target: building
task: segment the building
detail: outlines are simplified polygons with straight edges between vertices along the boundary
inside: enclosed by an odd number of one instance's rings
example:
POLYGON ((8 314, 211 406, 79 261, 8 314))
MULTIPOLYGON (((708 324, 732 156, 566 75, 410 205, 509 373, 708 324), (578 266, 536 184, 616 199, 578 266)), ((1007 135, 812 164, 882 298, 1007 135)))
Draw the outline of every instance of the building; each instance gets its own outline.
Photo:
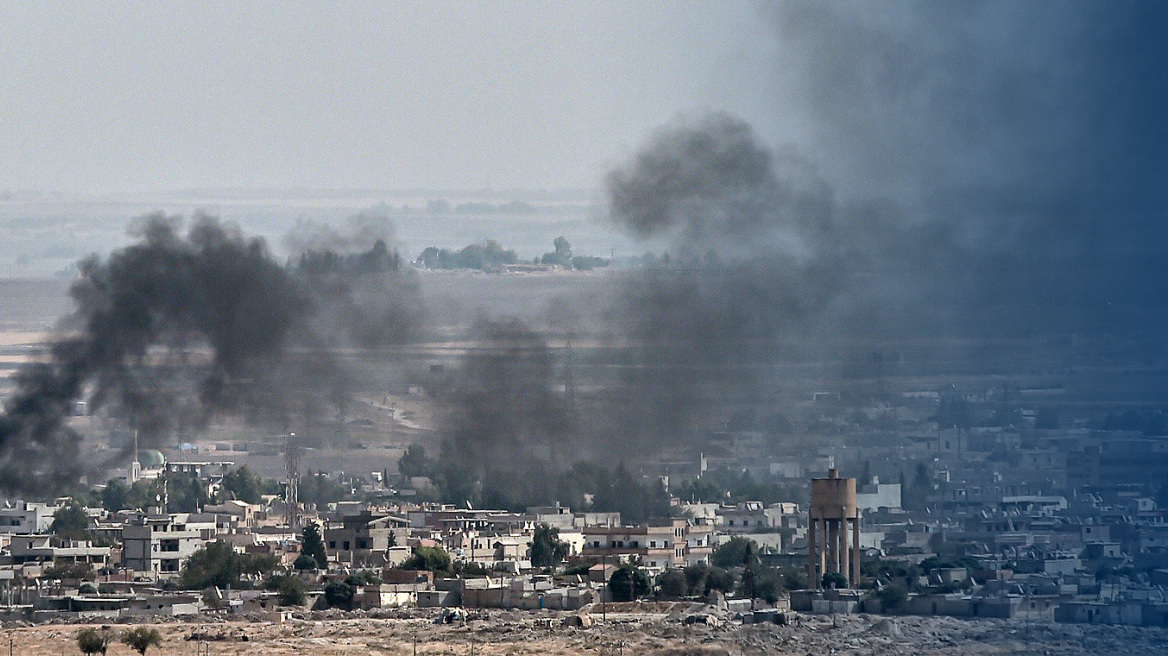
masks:
POLYGON ((99 569, 108 563, 111 551, 110 547, 95 546, 89 541, 68 541, 60 546, 54 546, 50 535, 12 536, 8 549, 13 564, 40 563, 52 564, 58 561, 89 564, 99 569))
POLYGON ((323 537, 328 558, 337 562, 358 565, 383 565, 389 562, 388 554, 390 547, 399 544, 394 532, 395 527, 403 531, 407 523, 407 519, 388 516, 377 516, 367 511, 359 514, 344 516, 340 527, 326 528, 323 537))
POLYGON ((797 505, 793 503, 778 503, 767 506, 758 501, 748 501, 732 506, 720 506, 716 511, 720 521, 720 530, 725 533, 745 533, 761 531, 785 527, 792 527, 797 511, 797 505))
MULTIPOLYGON (((587 527, 582 530, 584 537, 584 547, 581 556, 609 558, 613 561, 627 561, 634 557, 639 558, 641 565, 653 569, 667 569, 686 565, 688 525, 686 519, 673 519, 655 520, 636 526, 602 527, 587 527)), ((695 544, 695 555, 709 559, 709 529, 697 532, 694 536, 705 535, 704 544, 695 544)))
POLYGON ((48 532, 52 524, 56 512, 61 508, 63 504, 48 504, 20 501, 13 506, 0 508, 0 534, 21 535, 43 534, 48 532))
POLYGON ((124 525, 122 530, 123 562, 125 567, 156 579, 176 577, 188 559, 209 540, 214 540, 217 531, 214 516, 209 516, 182 513, 166 515, 151 515, 140 518, 136 523, 124 525))

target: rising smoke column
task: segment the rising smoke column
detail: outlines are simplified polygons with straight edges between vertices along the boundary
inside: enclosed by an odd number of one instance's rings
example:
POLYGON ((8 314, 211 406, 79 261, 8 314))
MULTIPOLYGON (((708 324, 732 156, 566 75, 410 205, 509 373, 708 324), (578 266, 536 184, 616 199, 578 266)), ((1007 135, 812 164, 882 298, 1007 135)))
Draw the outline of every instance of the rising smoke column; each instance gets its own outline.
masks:
POLYGON ((640 238, 665 238, 673 255, 668 263, 649 267, 625 280, 613 316, 629 339, 634 356, 613 401, 616 416, 612 429, 626 448, 652 450, 690 435, 718 403, 757 399, 762 368, 823 311, 840 283, 830 228, 835 210, 832 193, 807 162, 788 154, 777 155, 758 143, 749 125, 727 114, 711 114, 692 121, 678 121, 657 132, 628 165, 609 174, 607 181, 612 220, 640 238))
MULTIPOLYGON (((11 491, 48 492, 73 481, 89 468, 77 460, 81 437, 66 424, 76 400, 88 400, 91 413, 103 412, 136 430, 145 445, 175 433, 198 430, 215 417, 229 414, 285 431, 299 419, 344 405, 349 381, 334 353, 335 340, 325 328, 332 324, 318 319, 317 274, 274 263, 261 240, 246 239, 235 229, 198 214, 184 237, 178 230, 179 219, 158 214, 144 219, 141 242, 110 255, 105 261, 94 257, 80 263, 80 275, 71 290, 76 310, 63 322, 64 334, 52 344, 47 360, 22 368, 16 375, 17 391, 6 400, 0 420, 0 486, 11 491)), ((361 279, 361 271, 333 272, 335 278, 361 279)), ((392 258, 383 250, 373 249, 374 265, 392 258)), ((399 337, 404 330, 384 328, 385 340, 399 337)), ((344 293, 330 303, 357 305, 344 293)), ((382 334, 374 334, 366 343, 383 343, 382 334)))
POLYGON ((396 231, 392 220, 383 213, 368 211, 349 218, 342 227, 301 220, 284 239, 284 244, 293 254, 290 265, 309 288, 319 308, 313 323, 315 329, 332 347, 370 349, 406 342, 418 336, 426 315, 415 274, 405 269, 397 248, 396 231))
POLYGON ((488 475, 530 479, 532 472, 546 465, 551 468, 568 463, 574 455, 574 415, 560 385, 554 355, 541 335, 519 319, 484 320, 477 321, 470 331, 473 343, 449 387, 440 391, 444 412, 441 429, 443 435, 441 476, 444 488, 455 498, 479 499, 477 487, 488 475))

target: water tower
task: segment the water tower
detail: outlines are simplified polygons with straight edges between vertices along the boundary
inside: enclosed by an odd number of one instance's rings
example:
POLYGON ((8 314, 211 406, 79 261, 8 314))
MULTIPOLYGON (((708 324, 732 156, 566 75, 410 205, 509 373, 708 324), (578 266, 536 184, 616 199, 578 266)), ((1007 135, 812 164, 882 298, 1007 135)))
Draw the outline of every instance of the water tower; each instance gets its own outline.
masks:
POLYGON ((823 576, 829 572, 842 574, 853 588, 860 582, 859 515, 857 505, 857 481, 853 478, 840 478, 837 470, 833 468, 826 479, 812 479, 808 535, 808 558, 807 569, 809 584, 817 588, 821 586, 823 576), (849 521, 851 525, 851 548, 848 543, 849 521))

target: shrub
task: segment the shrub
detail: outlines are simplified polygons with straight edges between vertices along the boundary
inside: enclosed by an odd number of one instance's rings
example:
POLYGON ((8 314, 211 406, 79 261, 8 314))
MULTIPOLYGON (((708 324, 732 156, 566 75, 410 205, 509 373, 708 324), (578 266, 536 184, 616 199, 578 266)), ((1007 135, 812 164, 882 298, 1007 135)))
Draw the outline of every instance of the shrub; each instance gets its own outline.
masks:
POLYGON ((162 641, 161 635, 157 629, 142 627, 137 627, 124 631, 120 640, 143 656, 150 646, 161 647, 162 641))
POLYGON ((878 598, 881 602, 883 612, 888 613, 898 613, 903 612, 907 605, 907 601, 908 595, 907 590, 904 586, 897 584, 891 584, 886 586, 876 593, 878 598))
POLYGON ((76 638, 79 650, 85 654, 93 654, 97 653, 106 654, 110 641, 109 632, 92 627, 87 627, 77 631, 76 638))
POLYGON ((614 601, 632 601, 638 598, 649 594, 652 589, 652 584, 647 574, 642 569, 626 564, 616 570, 610 578, 609 587, 611 596, 614 601))

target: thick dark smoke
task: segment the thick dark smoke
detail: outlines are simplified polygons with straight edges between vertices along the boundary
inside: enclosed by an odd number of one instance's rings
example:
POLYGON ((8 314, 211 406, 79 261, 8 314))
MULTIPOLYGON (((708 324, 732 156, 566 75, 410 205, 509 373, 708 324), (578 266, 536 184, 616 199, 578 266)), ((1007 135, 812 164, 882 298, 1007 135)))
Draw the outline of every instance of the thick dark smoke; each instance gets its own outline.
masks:
POLYGON ((787 3, 762 7, 778 34, 772 123, 798 128, 779 137, 775 151, 762 146, 745 121, 722 114, 675 122, 656 133, 630 162, 607 177, 612 218, 636 237, 665 239, 672 255, 665 265, 631 277, 613 314, 636 349, 614 408, 628 413, 620 443, 654 446, 706 426, 736 402, 769 401, 775 387, 765 371, 793 348, 818 350, 838 360, 850 346, 952 336, 978 340, 1057 333, 1111 334, 1144 340, 1145 353, 1165 353, 1165 344, 1153 327, 1168 319, 1168 307, 1159 291, 1167 249, 1168 170, 1165 107, 1168 83, 1158 70, 1168 58, 1168 10, 1155 2, 1083 3, 1071 7, 1010 3, 787 3))
POLYGON ((568 464, 575 455, 575 415, 558 374, 555 358, 542 336, 518 319, 495 320, 481 319, 471 329, 474 342, 449 387, 441 392, 446 415, 443 419, 443 485, 459 499, 479 498, 479 494, 471 487, 486 476, 504 472, 513 476, 529 470, 537 463, 546 463, 553 468, 558 464, 568 464))
POLYGON ((658 132, 627 166, 608 175, 612 219, 640 237, 664 237, 670 241, 670 259, 626 278, 611 317, 631 343, 623 381, 612 400, 614 434, 623 446, 650 450, 690 434, 705 422, 715 423, 713 399, 731 403, 757 400, 760 380, 786 346, 822 314, 841 283, 829 230, 835 211, 832 193, 806 162, 789 155, 777 156, 759 143, 749 125, 731 115, 712 114, 691 122, 677 121, 658 132))
POLYGON ((847 208, 835 226, 847 234, 862 220, 869 244, 850 237, 861 274, 878 276, 872 287, 848 296, 847 310, 887 333, 921 330, 969 336, 1055 332, 1140 334, 1166 318, 1155 280, 1163 277, 1168 234, 1164 221, 1168 198, 1168 124, 1163 109, 1168 98, 1168 81, 1160 70, 1168 55, 1168 7, 1159 2, 1123 1, 1061 5, 1003 2, 871 2, 840 4, 784 2, 762 8, 778 37, 774 67, 774 124, 792 121, 801 128, 788 139, 819 164, 847 208))
MULTIPOLYGON (((178 219, 155 215, 144 219, 141 242, 112 254, 106 261, 95 257, 81 263, 80 276, 71 291, 76 307, 64 324, 64 335, 53 344, 47 361, 25 367, 16 375, 17 391, 6 401, 0 421, 0 486, 10 491, 43 492, 66 486, 89 468, 78 460, 81 437, 66 424, 76 401, 87 400, 91 413, 102 413, 137 431, 144 446, 167 437, 202 428, 215 416, 230 415, 286 430, 302 417, 345 404, 347 378, 331 350, 335 337, 319 314, 321 281, 328 274, 334 294, 341 279, 358 280, 371 271, 382 277, 394 257, 383 246, 352 260, 316 252, 308 260, 330 262, 323 272, 312 267, 284 268, 273 261, 260 240, 247 240, 235 229, 198 214, 185 237, 178 232, 178 219), (344 263, 355 261, 355 269, 346 269, 344 263)), ((365 328, 364 342, 398 338, 410 330, 394 325, 371 337, 365 328)), ((356 306, 350 295, 341 294, 332 305, 356 306)), ((381 318, 394 322, 404 321, 395 315, 381 318)))
POLYGON ((693 126, 672 125, 658 132, 627 168, 611 172, 607 178, 612 215, 622 226, 640 238, 665 237, 691 254, 704 255, 707 250, 726 243, 736 251, 753 248, 763 239, 763 250, 774 250, 780 231, 791 233, 823 219, 824 188, 799 189, 795 178, 781 180, 775 176, 775 156, 758 144, 748 124, 722 113, 701 117, 693 126))

